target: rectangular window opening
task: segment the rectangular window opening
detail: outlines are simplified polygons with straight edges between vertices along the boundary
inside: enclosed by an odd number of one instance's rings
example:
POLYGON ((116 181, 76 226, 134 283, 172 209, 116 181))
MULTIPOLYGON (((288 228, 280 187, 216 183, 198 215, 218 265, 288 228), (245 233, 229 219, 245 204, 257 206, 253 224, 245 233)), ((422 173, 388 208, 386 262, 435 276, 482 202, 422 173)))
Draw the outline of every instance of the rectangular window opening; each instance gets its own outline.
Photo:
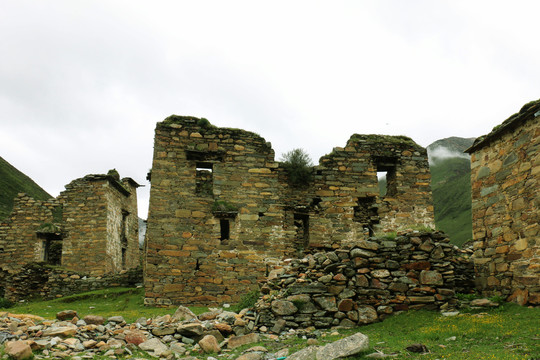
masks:
POLYGON ((196 162, 196 193, 201 196, 213 196, 213 164, 209 162, 196 162))
POLYGON ((378 183, 379 193, 381 197, 391 197, 397 195, 397 186, 396 177, 397 159, 393 157, 376 157, 374 161, 377 171, 377 179, 378 183))
POLYGON ((61 265, 62 252, 62 248, 63 244, 61 237, 51 236, 47 236, 44 240, 44 244, 43 261, 51 265, 61 265))
POLYGON ((377 171, 378 187, 379 191, 379 195, 382 197, 386 196, 387 192, 387 171, 377 171))
POLYGON ((223 241, 229 240, 230 236, 230 220, 228 219, 220 219, 220 240, 223 241))
POLYGON ((294 213, 294 224, 296 228, 296 235, 297 249, 301 248, 305 249, 309 244, 309 214, 301 213, 294 213))

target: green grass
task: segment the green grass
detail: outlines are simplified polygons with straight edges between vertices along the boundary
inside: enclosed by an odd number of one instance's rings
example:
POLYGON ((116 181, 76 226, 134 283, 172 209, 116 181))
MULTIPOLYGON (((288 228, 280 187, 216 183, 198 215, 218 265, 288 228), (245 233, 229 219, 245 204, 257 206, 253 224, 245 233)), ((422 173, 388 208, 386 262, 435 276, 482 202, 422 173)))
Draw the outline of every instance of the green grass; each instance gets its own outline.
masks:
POLYGON ((448 158, 450 159, 439 160, 430 166, 432 178, 432 188, 434 205, 435 219, 437 228, 442 230, 449 235, 451 242, 459 246, 468 240, 472 238, 471 192, 470 175, 470 160, 462 158, 448 158))
MULTIPOLYGON (((369 337, 370 347, 367 352, 347 358, 351 360, 368 359, 366 355, 379 351, 388 354, 397 354, 396 358, 436 360, 434 359, 540 359, 540 329, 537 324, 540 317, 540 308, 528 308, 505 302, 500 308, 485 310, 472 310, 453 317, 443 317, 438 312, 424 311, 411 311, 392 316, 381 322, 353 329, 333 331, 321 331, 322 335, 318 337, 318 345, 324 345, 358 332, 362 332, 369 337), (415 343, 423 343, 431 352, 425 355, 410 353, 404 348, 415 343)), ((105 316, 121 315, 130 323, 141 317, 149 317, 175 313, 175 308, 159 308, 143 307, 143 289, 115 288, 105 290, 91 292, 48 301, 20 304, 6 310, 15 313, 30 313, 51 319, 61 310, 76 310, 81 317, 90 314, 105 316)), ((277 341, 266 339, 263 335, 261 343, 245 345, 228 353, 238 356, 245 349, 258 345, 266 347, 271 353, 285 347, 290 349, 289 355, 307 346, 307 340, 299 338, 293 334, 288 338, 277 341)), ((207 311, 207 308, 190 308, 197 314, 207 311)), ((151 358, 146 353, 136 353, 137 358, 151 358)), ((192 353, 199 359, 206 359, 208 355, 192 353)), ((0 346, 0 357, 3 350, 0 346)))
POLYGON ((2 220, 10 214, 13 207, 13 200, 17 195, 19 193, 23 192, 38 200, 47 200, 53 197, 40 187, 31 179, 22 173, 1 157, 0 158, 0 220, 2 220))
MULTIPOLYGON (((478 313, 467 313, 452 317, 444 317, 435 312, 423 311, 412 311, 388 318, 384 322, 369 325, 359 330, 369 336, 371 349, 369 353, 379 350, 387 354, 396 353, 409 359, 532 359, 540 357, 540 329, 537 324, 540 317, 540 308, 527 308, 512 304, 504 304, 501 308, 478 313), (426 345, 431 353, 426 355, 410 354, 405 349, 409 344, 420 343, 426 345), (450 339, 455 336, 455 340, 450 339)), ((349 358, 351 359, 365 359, 364 355, 349 358)))
MULTIPOLYGON (((34 301, 27 303, 20 303, 10 308, 2 310, 14 313, 28 313, 40 316, 49 319, 54 319, 57 313, 64 310, 76 310, 80 318, 82 318, 87 315, 99 315, 106 318, 111 316, 120 315, 128 322, 133 322, 142 317, 153 317, 168 314, 173 314, 177 307, 165 308, 146 307, 143 303, 144 293, 144 289, 140 288, 109 288, 111 289, 101 290, 68 296, 48 301, 34 301)), ((197 314, 207 311, 205 307, 190 308, 197 314)))

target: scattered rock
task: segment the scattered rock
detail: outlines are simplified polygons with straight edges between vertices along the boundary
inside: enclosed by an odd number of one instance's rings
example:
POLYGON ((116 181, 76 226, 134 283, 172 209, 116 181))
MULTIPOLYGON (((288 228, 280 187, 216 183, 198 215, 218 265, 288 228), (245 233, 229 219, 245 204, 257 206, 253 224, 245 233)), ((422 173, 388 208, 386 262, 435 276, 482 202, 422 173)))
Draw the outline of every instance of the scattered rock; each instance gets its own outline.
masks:
POLYGON ((216 338, 212 335, 205 335, 198 343, 202 350, 206 353, 219 353, 221 349, 216 338))
POLYGON ((56 318, 61 321, 71 320, 78 316, 76 311, 72 310, 65 310, 60 312, 59 311, 56 315, 56 318))
POLYGON ((57 327, 53 326, 43 331, 43 336, 52 336, 50 337, 61 336, 66 337, 75 335, 77 332, 77 327, 75 326, 65 326, 57 327))
POLYGON ((159 356, 168 350, 167 346, 161 342, 158 338, 152 338, 138 345, 141 350, 148 351, 153 351, 154 355, 159 356))
POLYGON ((171 320, 173 322, 190 321, 197 320, 197 316, 188 308, 184 306, 180 305, 175 312, 172 317, 171 320))
POLYGON ((146 341, 147 339, 143 332, 138 330, 129 330, 125 332, 125 339, 126 343, 131 344, 138 345, 146 341))
MULTIPOLYGON (((292 354, 287 357, 287 360, 316 360, 317 353, 320 347, 316 346, 310 346, 292 354)), ((330 359, 326 359, 324 360, 328 360, 330 359)))
POLYGON ((5 353, 11 358, 17 360, 32 359, 33 355, 31 348, 26 342, 22 341, 12 341, 6 343, 5 349, 5 353))
POLYGON ((260 340, 259 334, 255 333, 251 333, 246 335, 241 336, 237 336, 229 338, 227 346, 229 349, 233 349, 240 346, 253 343, 259 342, 260 340))
POLYGON ((264 355, 263 353, 259 353, 251 352, 252 353, 247 353, 242 355, 235 359, 238 360, 262 360, 264 359, 264 355))
POLYGON ((429 351, 427 347, 425 345, 421 344, 412 344, 406 347, 406 348, 409 352, 420 353, 428 353, 429 351))
POLYGON ((486 298, 481 298, 483 299, 475 299, 470 302, 470 306, 477 307, 497 307, 500 305, 499 304, 490 300, 486 298))
POLYGON ((95 315, 88 315, 83 318, 83 319, 86 323, 87 324, 102 325, 105 323, 105 319, 101 316, 95 315))
POLYGON ((317 351, 316 358, 318 360, 330 360, 354 355, 360 352, 367 350, 369 347, 369 340, 367 336, 361 333, 357 333, 348 337, 329 344, 321 348, 317 351))

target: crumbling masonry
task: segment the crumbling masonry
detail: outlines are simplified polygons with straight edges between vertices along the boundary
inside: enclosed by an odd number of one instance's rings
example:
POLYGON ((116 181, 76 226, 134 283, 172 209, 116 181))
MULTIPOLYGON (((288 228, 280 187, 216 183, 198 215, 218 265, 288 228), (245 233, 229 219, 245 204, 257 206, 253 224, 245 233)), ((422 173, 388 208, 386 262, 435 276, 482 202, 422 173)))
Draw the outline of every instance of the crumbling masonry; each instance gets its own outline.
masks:
POLYGON ((276 161, 270 144, 256 134, 238 129, 218 128, 199 118, 172 116, 157 124, 155 135, 154 157, 151 173, 151 191, 145 254, 145 303, 149 305, 190 304, 211 304, 237 301, 284 258, 303 254, 314 249, 351 247, 376 232, 423 226, 434 227, 434 221, 429 170, 426 151, 409 138, 401 136, 352 135, 344 148, 335 148, 313 168, 312 180, 303 187, 291 187, 285 169, 276 161), (388 181, 386 196, 379 195, 377 172, 386 172, 388 181))
POLYGON ((121 179, 115 170, 106 175, 89 175, 71 182, 58 198, 47 201, 36 200, 24 194, 20 194, 15 200, 12 213, 0 226, 0 270, 15 273, 28 263, 41 262, 60 266, 68 270, 90 275, 114 274, 126 269, 137 267, 140 263, 138 235, 137 199, 136 190, 139 185, 130 178, 121 179))

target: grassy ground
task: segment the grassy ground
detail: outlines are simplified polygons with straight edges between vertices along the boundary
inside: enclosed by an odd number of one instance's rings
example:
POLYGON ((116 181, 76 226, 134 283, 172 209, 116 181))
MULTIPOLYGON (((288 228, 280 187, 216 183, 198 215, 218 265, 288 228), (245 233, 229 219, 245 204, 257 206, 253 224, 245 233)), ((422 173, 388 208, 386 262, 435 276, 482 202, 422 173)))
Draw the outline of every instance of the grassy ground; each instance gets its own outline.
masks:
MULTIPOLYGON (((20 303, 11 308, 3 310, 15 313, 28 313, 41 316, 47 319, 54 319, 57 313, 64 310, 76 310, 80 318, 82 318, 87 315, 100 315, 106 318, 111 316, 120 315, 128 322, 134 322, 141 317, 146 317, 159 316, 167 314, 173 314, 176 308, 163 308, 145 307, 143 303, 143 295, 144 291, 141 287, 136 289, 130 288, 110 288, 112 289, 100 290, 76 295, 68 296, 48 301, 38 301, 26 303, 20 303)), ((207 308, 191 308, 197 314, 207 311, 207 308)))
MULTIPOLYGON (((368 352, 348 359, 369 359, 365 356, 378 350, 386 354, 395 354, 397 359, 424 359, 428 360, 443 359, 540 359, 540 308, 531 308, 521 307, 514 304, 505 304, 497 309, 463 313, 453 317, 443 317, 438 312, 424 311, 412 311, 392 316, 381 322, 350 330, 331 331, 323 331, 318 338, 320 346, 360 331, 370 338, 370 348, 368 352), (431 352, 427 354, 409 353, 405 348, 414 343, 424 344, 431 352)), ((21 304, 7 310, 16 313, 30 313, 53 319, 58 311, 69 309, 78 311, 81 316, 91 314, 104 316, 121 315, 128 321, 133 321, 142 316, 148 317, 174 313, 175 309, 151 308, 142 306, 142 290, 117 288, 77 295, 49 301, 21 304)), ((260 343, 247 345, 234 351, 238 355, 244 348, 260 345, 264 346, 272 352, 284 347, 290 348, 291 353, 307 346, 305 339, 293 336, 279 341, 268 340, 260 343)), ((203 313, 207 308, 191 308, 196 313, 203 313)), ((208 356, 194 354, 205 360, 208 356)), ((142 354, 136 354, 140 357, 147 357, 142 354)))

